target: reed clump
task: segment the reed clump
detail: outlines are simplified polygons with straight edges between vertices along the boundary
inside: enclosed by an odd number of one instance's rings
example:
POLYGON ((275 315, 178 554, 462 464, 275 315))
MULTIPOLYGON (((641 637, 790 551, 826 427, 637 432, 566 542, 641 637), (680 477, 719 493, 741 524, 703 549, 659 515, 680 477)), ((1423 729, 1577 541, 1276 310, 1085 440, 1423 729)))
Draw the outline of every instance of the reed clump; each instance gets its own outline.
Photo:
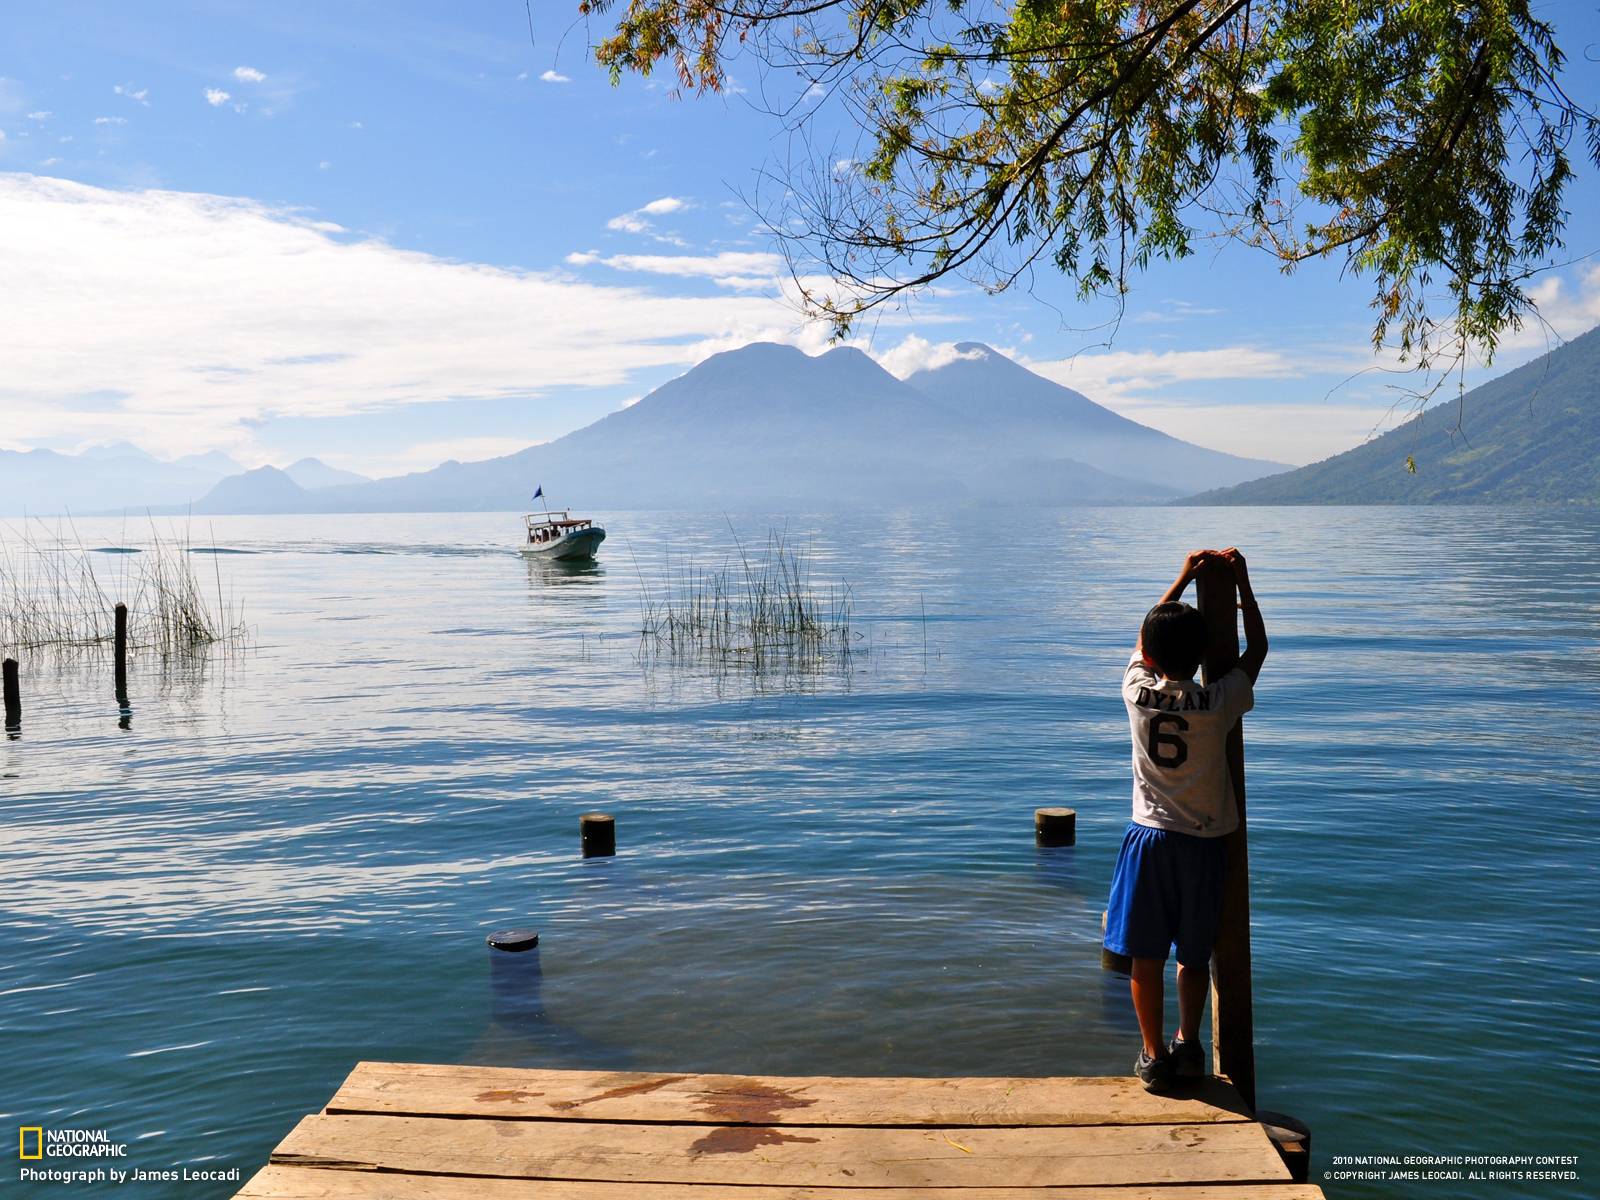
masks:
POLYGON ((130 648, 174 658, 196 655, 216 645, 243 645, 248 631, 238 607, 222 595, 220 572, 213 563, 213 579, 203 578, 186 541, 161 537, 153 528, 149 540, 138 549, 119 547, 96 551, 65 539, 24 529, 0 538, 0 648, 10 652, 49 650, 91 650, 112 644, 115 604, 125 602, 129 611, 128 640, 130 648))
POLYGON ((718 569, 701 569, 689 564, 675 571, 669 565, 665 579, 653 588, 641 577, 643 651, 650 656, 707 661, 719 666, 788 671, 848 664, 855 637, 851 628, 853 603, 849 585, 840 583, 822 589, 813 585, 809 550, 790 546, 784 533, 770 530, 764 551, 752 557, 736 539, 737 556, 718 569))

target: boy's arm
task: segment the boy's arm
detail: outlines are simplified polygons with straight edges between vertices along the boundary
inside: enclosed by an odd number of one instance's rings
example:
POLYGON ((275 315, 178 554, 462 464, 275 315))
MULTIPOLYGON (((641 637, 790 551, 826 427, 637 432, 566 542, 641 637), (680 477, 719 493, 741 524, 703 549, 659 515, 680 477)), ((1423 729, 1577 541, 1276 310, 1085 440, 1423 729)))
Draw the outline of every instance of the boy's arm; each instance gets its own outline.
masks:
MULTIPOLYGON (((1209 560, 1219 556, 1221 552, 1214 550, 1195 550, 1186 555, 1182 568, 1178 576, 1157 602, 1158 605, 1176 601, 1180 598, 1187 586, 1197 575, 1202 566, 1209 560)), ((1138 657, 1143 658, 1142 627, 1136 643, 1135 652, 1138 657)))
POLYGON ((1263 618, 1253 593, 1244 557, 1235 547, 1222 552, 1223 557, 1233 569, 1241 607, 1246 646, 1239 659, 1238 666, 1245 671, 1253 685, 1257 680, 1269 647, 1263 618))

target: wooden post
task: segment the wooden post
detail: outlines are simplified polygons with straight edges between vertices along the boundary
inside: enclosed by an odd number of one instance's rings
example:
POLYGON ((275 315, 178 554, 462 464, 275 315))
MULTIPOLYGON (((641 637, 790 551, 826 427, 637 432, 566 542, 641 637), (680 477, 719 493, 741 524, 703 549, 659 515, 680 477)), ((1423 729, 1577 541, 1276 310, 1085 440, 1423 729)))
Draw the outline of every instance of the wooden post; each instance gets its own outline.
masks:
POLYGON ((1035 815, 1036 845, 1043 847, 1073 846, 1075 842, 1075 809, 1050 807, 1037 809, 1035 815))
MULTIPOLYGON (((1102 944, 1101 951, 1101 969, 1125 976, 1131 976, 1132 961, 1131 957, 1115 953, 1102 944)), ((1105 934, 1108 918, 1108 912, 1103 909, 1101 921, 1102 936, 1105 934)))
POLYGON ((613 816, 601 813, 589 813, 580 815, 580 829, 582 857, 611 856, 615 854, 615 822, 613 816))
POLYGON ((487 936, 486 943, 490 948, 501 951, 518 953, 533 949, 539 945, 539 932, 532 929, 521 928, 497 931, 487 936))
POLYGON ((126 666, 127 630, 128 611, 125 604, 119 602, 114 609, 114 657, 115 697, 120 706, 127 707, 126 666))
POLYGON ((4 725, 7 730, 20 730, 21 718, 21 708, 18 664, 15 659, 7 658, 3 664, 3 685, 4 725))
POLYGON ((1279 1113, 1262 1110, 1256 1113, 1257 1120, 1265 1129, 1274 1146, 1290 1171, 1293 1183, 1308 1183, 1309 1177, 1312 1135, 1308 1126, 1295 1118, 1279 1113))
MULTIPOLYGON (((1255 1105, 1248 862, 1242 722, 1227 735, 1226 758, 1238 805, 1239 827, 1225 838, 1228 866, 1220 924, 1212 960, 1212 1041, 1216 1071, 1229 1077, 1252 1112, 1255 1105)), ((1231 670, 1239 658, 1237 594, 1231 571, 1225 564, 1211 564, 1202 569, 1196 581, 1198 604, 1208 627, 1208 645, 1203 664, 1203 681, 1209 685, 1231 670)))

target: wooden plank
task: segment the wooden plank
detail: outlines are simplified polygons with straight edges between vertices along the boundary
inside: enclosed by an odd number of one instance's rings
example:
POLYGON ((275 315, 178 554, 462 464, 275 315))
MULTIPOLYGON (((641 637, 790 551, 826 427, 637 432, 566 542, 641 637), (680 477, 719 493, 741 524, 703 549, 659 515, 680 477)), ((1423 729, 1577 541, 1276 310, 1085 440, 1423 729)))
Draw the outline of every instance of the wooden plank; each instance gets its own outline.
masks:
MULTIPOLYGON (((572 1181, 539 1181, 362 1172, 269 1165, 248 1182, 235 1200, 842 1200, 870 1194, 852 1189, 801 1187, 736 1187, 572 1181)), ((871 1191, 869 1200, 1323 1200, 1322 1189, 1309 1185, 1281 1184, 1204 1184, 1200 1185, 1022 1189, 1005 1187, 880 1189, 871 1191)))
POLYGON ((1013 1187, 1075 1186, 1236 1181, 1289 1182, 1289 1173, 1261 1127, 1253 1122, 1060 1128, 890 1128, 657 1125, 316 1114, 303 1119, 273 1154, 272 1162, 347 1169, 531 1179, 584 1179, 617 1182, 863 1187, 972 1187, 1000 1182, 1013 1187))
POLYGON ((1193 1124, 1247 1120, 1249 1114, 1229 1082, 1214 1079, 1183 1098, 1148 1094, 1134 1078, 890 1078, 778 1077, 543 1070, 366 1062, 358 1064, 326 1107, 329 1114, 382 1113, 404 1115, 484 1116, 500 1119, 587 1120, 731 1125, 978 1126, 1022 1125, 1193 1124))

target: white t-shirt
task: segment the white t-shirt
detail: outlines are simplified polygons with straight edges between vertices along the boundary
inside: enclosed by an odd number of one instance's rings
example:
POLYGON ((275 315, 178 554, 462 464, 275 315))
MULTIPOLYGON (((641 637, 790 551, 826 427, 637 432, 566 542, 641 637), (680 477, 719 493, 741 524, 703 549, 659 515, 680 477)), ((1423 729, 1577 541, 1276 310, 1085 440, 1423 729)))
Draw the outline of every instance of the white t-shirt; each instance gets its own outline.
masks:
POLYGON ((1207 687, 1193 681, 1164 680, 1135 653, 1124 675, 1123 693, 1132 731, 1133 821, 1138 824, 1207 838, 1224 836, 1238 827, 1237 805, 1225 758, 1225 740, 1242 714, 1253 708, 1253 687, 1247 674, 1237 667, 1207 687))

